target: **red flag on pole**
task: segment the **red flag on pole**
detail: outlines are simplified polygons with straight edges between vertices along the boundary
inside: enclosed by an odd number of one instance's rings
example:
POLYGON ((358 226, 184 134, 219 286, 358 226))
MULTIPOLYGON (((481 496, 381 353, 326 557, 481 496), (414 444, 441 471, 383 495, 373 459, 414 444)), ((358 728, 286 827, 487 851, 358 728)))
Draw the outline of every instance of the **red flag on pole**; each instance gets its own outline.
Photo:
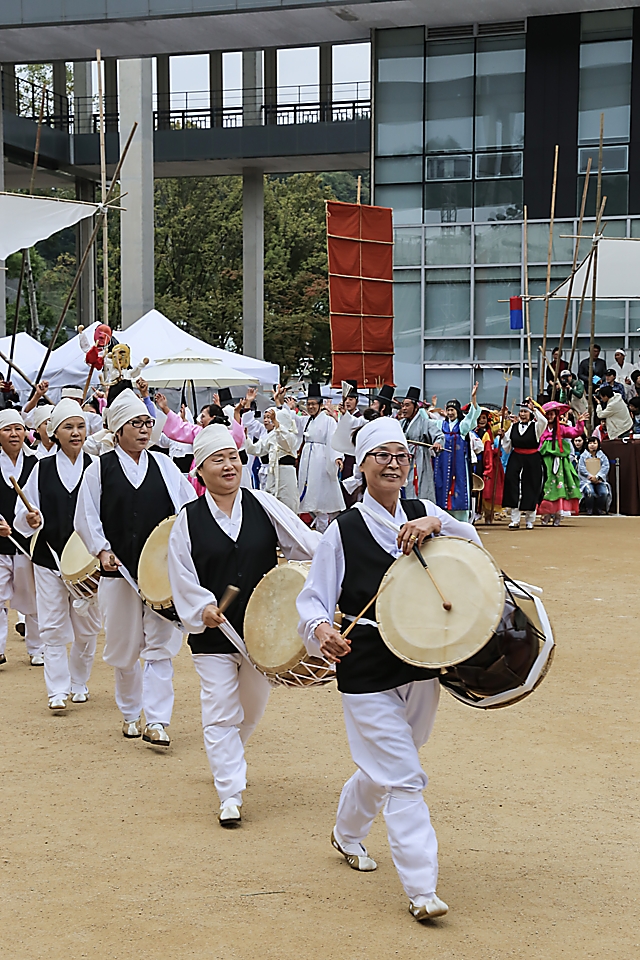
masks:
POLYGON ((339 387, 343 380, 356 380, 360 388, 372 388, 384 383, 393 385, 393 237, 391 208, 327 201, 327 231, 331 338, 332 342, 332 385, 339 387))

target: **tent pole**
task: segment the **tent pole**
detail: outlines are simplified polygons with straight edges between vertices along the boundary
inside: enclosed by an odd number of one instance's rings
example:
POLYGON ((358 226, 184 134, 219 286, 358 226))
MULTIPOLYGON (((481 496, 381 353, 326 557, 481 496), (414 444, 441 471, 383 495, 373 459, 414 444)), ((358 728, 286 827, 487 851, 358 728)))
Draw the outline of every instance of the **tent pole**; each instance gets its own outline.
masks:
POLYGON ((593 243, 594 247, 592 285, 591 319, 589 352, 589 365, 588 404, 590 431, 594 430, 593 405, 593 350, 595 339, 596 297, 597 259, 598 259, 597 240, 600 229, 600 225, 606 199, 601 203, 603 155, 604 123, 604 112, 600 113, 600 124, 596 205, 596 220, 593 243))
MULTIPOLYGON (((103 91, 103 65, 100 49, 96 49, 96 54, 98 81, 99 119, 100 124, 99 137, 101 173, 101 201, 104 206, 107 192, 106 181, 105 119, 103 91)), ((109 312, 108 308, 109 286, 108 255, 108 226, 106 208, 102 223, 103 273, 103 323, 109 326, 109 312)))
POLYGON ((530 319, 529 289, 528 266, 528 209, 526 204, 524 210, 523 234, 524 254, 524 282, 525 304, 525 320, 527 343, 528 367, 529 391, 529 396, 533 397, 532 349, 530 319))
MULTIPOLYGON (((546 281, 546 290, 543 325, 542 356, 546 359, 546 352, 549 306, 549 298, 551 278, 552 247, 553 245, 553 231, 555 212, 559 145, 556 143, 555 150, 551 202, 549 236, 546 281)), ((540 371, 540 393, 544 393, 545 372, 544 363, 540 371)))

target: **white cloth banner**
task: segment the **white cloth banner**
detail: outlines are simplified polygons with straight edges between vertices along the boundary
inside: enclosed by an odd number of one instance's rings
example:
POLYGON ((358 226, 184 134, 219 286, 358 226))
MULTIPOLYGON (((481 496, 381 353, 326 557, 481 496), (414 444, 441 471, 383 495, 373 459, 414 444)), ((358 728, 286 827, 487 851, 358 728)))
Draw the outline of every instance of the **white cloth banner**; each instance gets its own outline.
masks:
MULTIPOLYGON (((640 299, 640 240, 617 238, 602 238, 598 244, 597 274, 596 281, 596 298, 607 300, 640 299)), ((592 281, 591 258, 586 258, 575 273, 571 295, 572 299, 580 299, 586 282, 585 299, 590 299, 592 292, 592 281)), ((566 299, 571 281, 567 280, 553 293, 553 298, 566 299)))
POLYGON ((0 194, 0 260, 4 260, 10 255, 22 249, 34 246, 38 241, 46 239, 55 233, 93 215, 99 207, 94 204, 35 197, 17 194, 0 194))

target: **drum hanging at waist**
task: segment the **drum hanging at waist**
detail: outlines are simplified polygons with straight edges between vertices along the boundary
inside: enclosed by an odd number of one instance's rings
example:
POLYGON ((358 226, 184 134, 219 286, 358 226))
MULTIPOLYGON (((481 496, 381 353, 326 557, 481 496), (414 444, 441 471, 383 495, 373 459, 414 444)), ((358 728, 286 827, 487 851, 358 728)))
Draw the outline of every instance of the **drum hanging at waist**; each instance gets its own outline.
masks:
POLYGON ((176 516, 171 516, 162 521, 150 534, 141 552, 138 567, 138 586, 141 598, 145 604, 165 619, 174 622, 180 622, 173 603, 172 594, 168 571, 168 541, 176 516))
POLYGON ((67 588, 76 601, 91 601, 97 594, 100 576, 100 564, 97 558, 92 556, 86 548, 78 533, 74 530, 64 548, 60 560, 60 570, 61 576, 67 588))

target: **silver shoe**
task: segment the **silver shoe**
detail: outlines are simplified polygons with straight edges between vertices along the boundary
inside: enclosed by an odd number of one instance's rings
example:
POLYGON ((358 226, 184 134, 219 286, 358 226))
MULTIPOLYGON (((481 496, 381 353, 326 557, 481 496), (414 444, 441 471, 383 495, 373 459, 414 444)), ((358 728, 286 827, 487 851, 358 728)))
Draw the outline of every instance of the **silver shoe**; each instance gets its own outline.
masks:
POLYGON ((219 816, 219 821, 222 827, 235 827, 241 823, 241 815, 240 808, 235 805, 230 805, 221 808, 219 816))
POLYGON ((142 736, 141 723, 141 718, 138 718, 133 721, 124 721, 122 725, 122 732, 124 737, 129 739, 138 738, 142 736))
POLYGON ((44 666, 44 658, 42 654, 38 654, 30 656, 30 665, 35 666, 44 666))
POLYGON ((88 690, 86 693, 80 693, 80 692, 72 694, 71 701, 73 703, 87 703, 90 697, 88 690))
POLYGON ((344 856, 347 862, 352 869, 363 872, 369 872, 377 869, 377 863, 369 856, 365 847, 361 844, 359 844, 362 851, 361 855, 349 853, 344 849, 336 839, 334 830, 331 834, 331 842, 333 847, 344 856))
POLYGON ((61 710, 66 709, 67 705, 67 696, 56 696, 49 699, 49 709, 54 710, 61 710))
POLYGON ((448 911, 448 905, 441 900, 435 893, 423 904, 417 905, 412 901, 410 901, 409 909, 413 917, 421 922, 428 921, 445 915, 448 911))
POLYGON ((166 747, 170 745, 170 738, 162 724, 158 723, 146 724, 142 737, 143 741, 155 745, 166 747))

